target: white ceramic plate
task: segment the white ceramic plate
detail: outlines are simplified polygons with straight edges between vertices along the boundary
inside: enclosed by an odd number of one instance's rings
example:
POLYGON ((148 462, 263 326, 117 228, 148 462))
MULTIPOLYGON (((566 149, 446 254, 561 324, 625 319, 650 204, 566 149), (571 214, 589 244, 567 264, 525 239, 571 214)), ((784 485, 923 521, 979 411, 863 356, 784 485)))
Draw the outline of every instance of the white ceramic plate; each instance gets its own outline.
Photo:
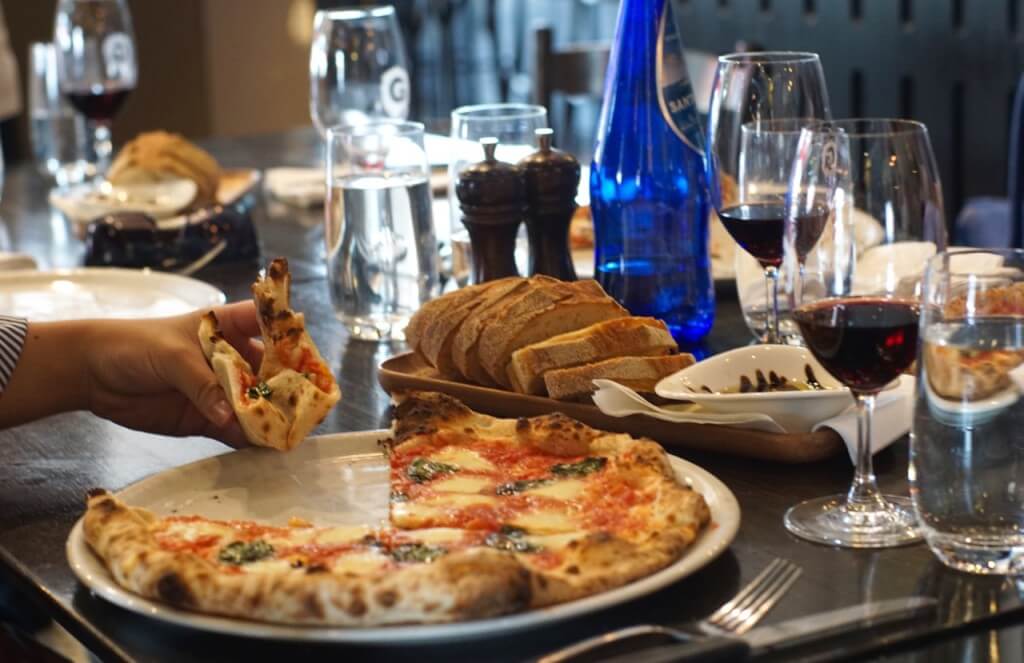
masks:
MULTIPOLYGON (((387 518, 390 468, 375 444, 389 434, 385 430, 312 437, 288 454, 253 448, 213 457, 149 477, 118 493, 129 504, 151 509, 159 514, 199 513, 212 518, 251 519, 282 524, 295 515, 323 525, 377 523, 387 518)), ((518 631, 584 614, 649 594, 699 570, 725 550, 735 536, 740 522, 740 509, 734 495, 720 480, 699 467, 675 457, 669 457, 678 476, 703 494, 710 508, 713 523, 681 559, 664 570, 623 587, 566 604, 498 618, 451 624, 361 628, 308 627, 277 625, 200 614, 179 610, 121 589, 85 543, 80 520, 69 534, 66 548, 69 564, 80 581, 102 598, 131 611, 161 620, 208 631, 255 638, 389 644, 460 640, 518 631)))
POLYGON ((179 314, 201 308, 223 304, 226 300, 223 292, 201 281, 178 275, 155 271, 112 268, 82 268, 41 272, 0 272, 0 314, 20 316, 39 321, 65 320, 91 318, 150 318, 179 314))
POLYGON ((195 196, 198 187, 194 181, 186 179, 172 179, 161 182, 116 186, 106 182, 97 183, 91 182, 52 190, 49 196, 49 202, 75 223, 87 223, 107 213, 129 211, 139 211, 158 219, 170 216, 189 205, 195 196))

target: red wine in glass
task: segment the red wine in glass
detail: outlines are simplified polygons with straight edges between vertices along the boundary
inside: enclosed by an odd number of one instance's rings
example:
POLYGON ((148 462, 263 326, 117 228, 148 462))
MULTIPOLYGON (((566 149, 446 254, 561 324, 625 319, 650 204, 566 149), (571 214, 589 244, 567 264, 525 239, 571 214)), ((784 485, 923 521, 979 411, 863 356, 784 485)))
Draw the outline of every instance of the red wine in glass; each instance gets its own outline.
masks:
POLYGON ((822 365, 834 376, 853 391, 864 394, 877 393, 912 364, 916 356, 920 307, 916 302, 872 297, 852 297, 823 300, 795 309, 793 316, 810 350, 822 365))
POLYGON ((120 88, 116 89, 107 89, 97 92, 87 89, 79 91, 72 91, 65 93, 71 105, 88 119, 94 121, 109 124, 120 109, 130 92, 132 88, 120 88))
MULTIPOLYGON (((763 267, 779 267, 783 262, 786 209, 784 204, 775 202, 735 205, 717 212, 725 228, 741 247, 756 258, 763 267)), ((829 217, 827 206, 815 207, 796 217, 797 236, 796 241, 797 254, 802 261, 821 236, 829 217)))

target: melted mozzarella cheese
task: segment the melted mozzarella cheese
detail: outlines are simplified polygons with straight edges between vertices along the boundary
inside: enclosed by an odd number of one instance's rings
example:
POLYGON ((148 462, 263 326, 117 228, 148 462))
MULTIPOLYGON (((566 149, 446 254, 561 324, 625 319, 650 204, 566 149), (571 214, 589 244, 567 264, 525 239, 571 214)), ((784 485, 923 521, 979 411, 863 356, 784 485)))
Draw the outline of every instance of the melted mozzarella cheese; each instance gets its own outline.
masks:
POLYGON ((450 478, 433 482, 430 487, 435 491, 444 492, 473 494, 480 493, 494 485, 493 481, 484 477, 462 476, 455 475, 450 478))
POLYGON ((409 541, 435 545, 457 543, 461 541, 465 535, 465 530, 454 528, 426 528, 408 532, 409 541))
POLYGON ((495 466, 474 451, 460 447, 450 446, 441 449, 430 456, 430 460, 453 465, 465 470, 486 472, 495 471, 495 466))
POLYGON ((367 526, 339 526, 317 532, 314 539, 317 544, 325 545, 353 543, 359 541, 373 533, 373 530, 367 526))
POLYGON ((448 516, 453 509, 459 509, 477 505, 497 505, 497 497, 476 494, 448 493, 441 495, 435 495, 420 501, 392 503, 391 508, 392 521, 398 523, 419 523, 433 519, 448 516))
POLYGON ((570 479, 555 482, 550 484, 544 485, 524 491, 525 495, 539 495, 568 501, 579 498, 582 494, 586 485, 582 480, 574 479, 570 479))
POLYGON ((569 516, 562 512, 545 510, 517 515, 510 524, 524 529, 530 534, 548 534, 577 531, 580 527, 569 516))

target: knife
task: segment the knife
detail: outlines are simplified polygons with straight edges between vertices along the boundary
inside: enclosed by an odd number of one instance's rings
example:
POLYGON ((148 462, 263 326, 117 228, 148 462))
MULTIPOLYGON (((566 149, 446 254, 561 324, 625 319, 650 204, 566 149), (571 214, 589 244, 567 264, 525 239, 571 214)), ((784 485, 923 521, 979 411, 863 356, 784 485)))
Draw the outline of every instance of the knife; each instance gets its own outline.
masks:
POLYGON ((888 626, 922 617, 934 610, 936 599, 929 597, 910 597, 862 604, 786 621, 779 624, 756 628, 741 636, 725 635, 697 638, 690 642, 671 644, 631 652, 610 658, 600 659, 601 663, 700 663, 714 661, 744 661, 753 657, 836 639, 873 628, 888 626))

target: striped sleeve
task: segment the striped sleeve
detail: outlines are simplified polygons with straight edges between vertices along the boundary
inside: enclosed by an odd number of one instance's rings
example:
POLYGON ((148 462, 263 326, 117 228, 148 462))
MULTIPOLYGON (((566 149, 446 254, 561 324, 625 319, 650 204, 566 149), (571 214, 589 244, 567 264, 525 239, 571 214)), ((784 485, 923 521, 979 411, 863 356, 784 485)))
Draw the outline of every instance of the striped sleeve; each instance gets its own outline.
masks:
POLYGON ((27 332, 28 323, 26 319, 10 316, 0 315, 0 393, 5 389, 16 366, 22 350, 27 332))

